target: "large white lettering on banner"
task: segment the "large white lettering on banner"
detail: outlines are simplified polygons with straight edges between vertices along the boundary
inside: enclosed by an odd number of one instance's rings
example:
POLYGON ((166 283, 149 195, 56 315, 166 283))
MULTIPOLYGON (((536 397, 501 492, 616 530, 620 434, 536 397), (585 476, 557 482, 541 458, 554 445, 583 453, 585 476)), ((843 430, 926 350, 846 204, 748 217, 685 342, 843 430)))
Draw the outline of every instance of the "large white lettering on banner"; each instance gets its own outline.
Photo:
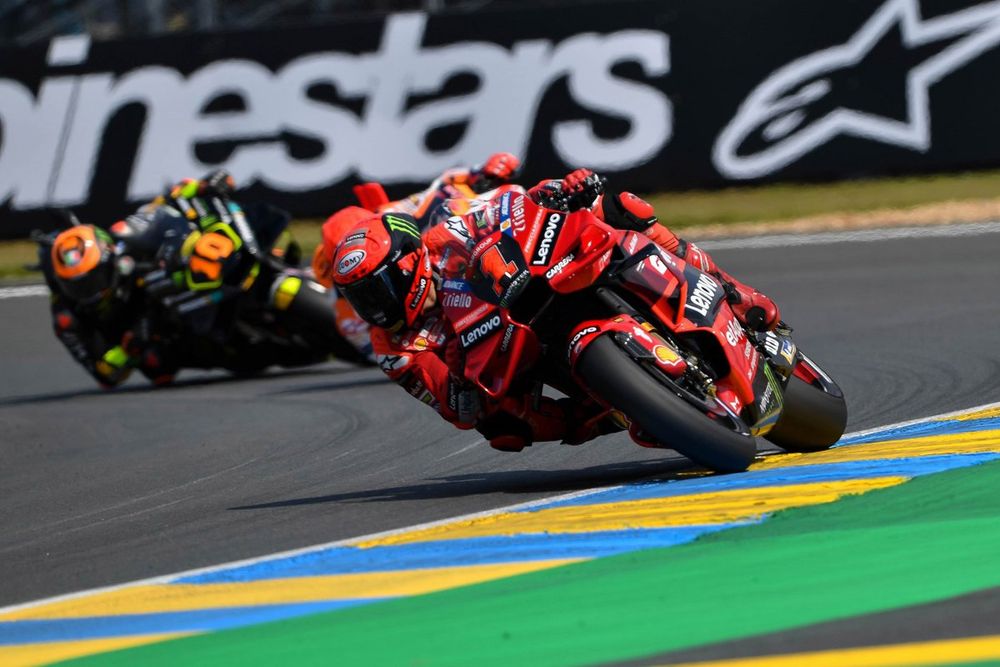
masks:
POLYGON ((34 94, 20 82, 0 79, 0 199, 21 210, 51 205, 75 205, 86 201, 108 121, 126 105, 139 104, 146 114, 127 191, 131 200, 152 196, 174 179, 224 165, 243 184, 259 182, 282 192, 302 192, 331 186, 351 174, 388 183, 427 180, 455 164, 476 162, 497 149, 526 152, 542 97, 554 82, 566 76, 571 97, 585 110, 627 121, 628 131, 610 140, 598 134, 589 120, 566 120, 554 124, 551 139, 556 152, 567 164, 614 170, 639 165, 655 157, 672 135, 672 106, 667 96, 652 86, 616 76, 611 69, 621 63, 637 63, 647 78, 665 77, 670 68, 668 35, 653 30, 626 30, 604 35, 583 33, 556 43, 546 40, 520 41, 508 49, 492 43, 469 41, 434 47, 421 47, 426 18, 423 14, 399 14, 388 18, 379 49, 360 55, 320 51, 297 58, 275 72, 251 60, 221 60, 206 65, 186 77, 169 67, 144 66, 117 76, 106 73, 47 77, 34 94), (456 74, 473 74, 480 83, 473 92, 407 107, 408 97, 435 94, 456 74), (363 114, 309 97, 308 90, 322 84, 332 85, 342 98, 365 98, 363 114), (447 150, 431 151, 425 141, 432 129, 465 122, 461 138, 447 150), (236 144, 223 165, 201 162, 194 147, 219 140, 236 144), (291 156, 282 133, 301 135, 322 143, 320 155, 306 158, 291 156), (224 96, 240 98, 239 110, 206 112, 207 107, 224 96))

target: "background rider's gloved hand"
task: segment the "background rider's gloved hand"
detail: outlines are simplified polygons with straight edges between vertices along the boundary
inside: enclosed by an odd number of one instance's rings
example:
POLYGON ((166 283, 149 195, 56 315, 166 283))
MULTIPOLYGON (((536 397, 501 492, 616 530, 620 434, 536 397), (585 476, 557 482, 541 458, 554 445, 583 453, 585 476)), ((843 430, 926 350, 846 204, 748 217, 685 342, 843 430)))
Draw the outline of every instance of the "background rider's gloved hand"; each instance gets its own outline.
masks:
POLYGON ((476 192, 485 192, 513 179, 521 165, 520 161, 515 155, 505 152, 498 152, 490 156, 484 164, 473 170, 470 180, 470 184, 476 192))
POLYGON ((185 178, 170 188, 163 198, 164 202, 182 212, 189 220, 196 221, 210 213, 207 200, 217 198, 226 201, 231 197, 235 190, 235 181, 229 173, 223 170, 216 170, 199 179, 185 178))
POLYGON ((111 388, 125 381, 130 374, 136 362, 120 344, 106 351, 94 364, 93 374, 103 388, 111 388))

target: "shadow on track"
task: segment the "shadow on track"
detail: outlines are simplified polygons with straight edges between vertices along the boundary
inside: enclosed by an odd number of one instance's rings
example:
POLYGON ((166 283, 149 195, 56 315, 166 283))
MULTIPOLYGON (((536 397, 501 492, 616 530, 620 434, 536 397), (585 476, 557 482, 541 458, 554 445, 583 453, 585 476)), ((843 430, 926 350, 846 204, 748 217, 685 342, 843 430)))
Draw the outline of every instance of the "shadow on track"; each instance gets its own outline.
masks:
MULTIPOLYGON (((256 373, 228 374, 222 371, 217 375, 200 376, 178 380, 168 385, 155 385, 151 383, 136 384, 107 389, 97 387, 60 392, 30 395, 17 395, 0 399, 0 408, 16 406, 57 402, 77 398, 98 396, 139 395, 154 392, 159 393, 220 384, 234 384, 251 381, 312 376, 323 374, 340 374, 358 370, 354 368, 296 368, 292 369, 281 369, 256 373)), ((338 388, 338 383, 330 383, 329 387, 338 388)), ((352 386, 342 382, 340 387, 352 386)), ((290 391, 281 393, 295 393, 295 389, 290 391)))
POLYGON ((334 391, 365 386, 371 386, 392 383, 392 380, 380 372, 375 375, 340 379, 329 382, 325 382, 313 385, 292 387, 271 392, 267 395, 275 396, 304 394, 327 391, 334 391))
POLYGON ((340 502, 370 502, 453 498, 493 493, 524 494, 569 492, 636 481, 666 481, 684 478, 701 471, 686 459, 674 458, 664 460, 609 464, 580 469, 560 470, 522 470, 451 476, 434 479, 428 483, 291 499, 227 508, 231 510, 249 510, 282 508, 340 502))

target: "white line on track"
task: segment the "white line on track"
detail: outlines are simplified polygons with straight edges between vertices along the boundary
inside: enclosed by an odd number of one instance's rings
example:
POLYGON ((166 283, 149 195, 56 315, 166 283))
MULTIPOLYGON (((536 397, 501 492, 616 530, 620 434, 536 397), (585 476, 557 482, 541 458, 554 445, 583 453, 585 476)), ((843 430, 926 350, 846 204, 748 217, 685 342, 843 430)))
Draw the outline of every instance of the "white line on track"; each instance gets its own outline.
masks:
POLYGON ((30 285, 6 287, 0 287, 0 300, 4 299, 15 298, 41 296, 47 296, 50 292, 45 284, 38 284, 36 285, 30 285))
MULTIPOLYGON (((362 541, 369 541, 413 531, 436 527, 458 521, 479 519, 550 503, 584 497, 611 489, 623 487, 625 485, 611 485, 553 496, 479 512, 427 522, 406 527, 364 535, 256 557, 139 580, 31 601, 0 608, 0 615, 47 604, 80 598, 96 594, 105 593, 139 585, 163 584, 175 579, 209 573, 231 568, 248 566, 274 559, 292 557, 362 541)), ((935 415, 893 423, 878 427, 844 434, 844 438, 863 436, 930 421, 955 417, 971 413, 1000 407, 1000 401, 935 415)))
POLYGON ((866 242, 916 238, 940 238, 973 236, 1000 232, 1000 221, 981 223, 910 227, 903 227, 804 234, 775 234, 733 239, 706 240, 697 244, 708 250, 743 249, 755 249, 866 242))
MULTIPOLYGON (((697 244, 708 250, 742 249, 746 250, 755 249, 848 243, 870 242, 914 238, 940 238, 972 236, 993 233, 1000 233, 1000 221, 980 223, 906 227, 800 234, 777 234, 731 239, 706 240, 697 244)), ((49 294, 47 287, 43 284, 18 286, 0 287, 0 299, 40 296, 49 294)))

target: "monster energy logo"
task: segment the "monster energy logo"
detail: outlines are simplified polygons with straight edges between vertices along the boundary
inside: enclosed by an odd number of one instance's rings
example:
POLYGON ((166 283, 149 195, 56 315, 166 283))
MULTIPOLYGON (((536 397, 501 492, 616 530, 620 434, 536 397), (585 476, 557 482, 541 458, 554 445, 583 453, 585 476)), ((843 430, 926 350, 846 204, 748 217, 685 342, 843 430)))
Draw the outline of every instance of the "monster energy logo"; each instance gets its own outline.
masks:
POLYGON ((383 219, 390 229, 391 230, 402 232, 418 238, 420 237, 419 230, 413 221, 391 215, 386 215, 383 219))

